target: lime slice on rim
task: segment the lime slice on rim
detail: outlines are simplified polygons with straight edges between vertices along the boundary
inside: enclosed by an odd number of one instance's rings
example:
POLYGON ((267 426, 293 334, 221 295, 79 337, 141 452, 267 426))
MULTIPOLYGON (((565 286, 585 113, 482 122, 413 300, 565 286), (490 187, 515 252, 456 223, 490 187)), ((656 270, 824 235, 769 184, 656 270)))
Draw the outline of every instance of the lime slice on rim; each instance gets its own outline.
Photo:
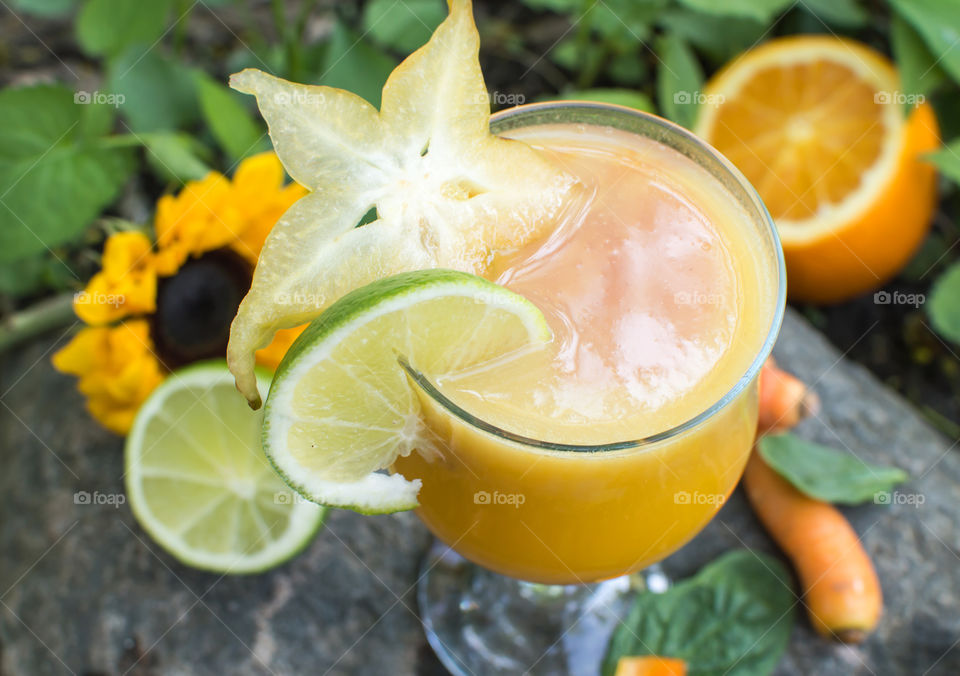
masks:
MULTIPOLYGON (((233 378, 223 361, 200 363, 173 373, 155 390, 139 410, 125 446, 125 478, 127 495, 134 514, 146 532, 178 560, 194 567, 224 573, 250 573, 265 570, 286 561, 308 544, 323 522, 324 509, 293 494, 274 471, 263 454, 259 440, 263 415, 252 411, 236 391, 233 378)), ((261 388, 269 385, 269 376, 258 373, 261 388)))
POLYGON ((387 513, 416 507, 421 480, 382 473, 399 457, 429 443, 420 419, 420 405, 397 358, 402 355, 419 371, 435 377, 545 343, 552 337, 541 312, 526 299, 478 276, 449 270, 423 270, 379 280, 343 296, 310 325, 288 351, 275 376, 265 408, 262 445, 269 459, 290 485, 311 501, 367 513, 387 513))

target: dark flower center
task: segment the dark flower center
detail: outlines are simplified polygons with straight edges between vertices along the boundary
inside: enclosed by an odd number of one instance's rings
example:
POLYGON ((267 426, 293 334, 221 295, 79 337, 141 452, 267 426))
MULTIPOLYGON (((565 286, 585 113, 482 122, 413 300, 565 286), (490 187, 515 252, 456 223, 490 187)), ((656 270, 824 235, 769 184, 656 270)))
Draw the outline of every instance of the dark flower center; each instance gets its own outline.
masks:
POLYGON ((191 258, 172 276, 158 279, 157 308, 152 320, 151 332, 160 360, 170 369, 202 359, 225 356, 230 324, 251 282, 251 270, 249 264, 239 255, 228 249, 219 249, 205 254, 198 258, 191 258))

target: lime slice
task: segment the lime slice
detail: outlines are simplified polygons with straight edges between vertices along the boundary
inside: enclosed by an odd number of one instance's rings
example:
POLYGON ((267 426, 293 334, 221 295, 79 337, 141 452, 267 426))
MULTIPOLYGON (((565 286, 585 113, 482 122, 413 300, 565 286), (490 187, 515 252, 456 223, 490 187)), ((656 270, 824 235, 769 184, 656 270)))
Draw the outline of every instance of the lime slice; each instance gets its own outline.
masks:
MULTIPOLYGON (((151 395, 138 412, 125 446, 125 476, 127 495, 134 514, 146 533, 181 562, 198 568, 226 573, 256 573, 280 564, 301 550, 322 525, 325 509, 296 497, 276 474, 264 456, 260 444, 262 414, 251 411, 235 390, 234 381, 224 362, 204 362, 171 374, 151 395)), ((261 388, 269 385, 269 377, 258 373, 261 388)))
POLYGON ((447 270, 423 270, 379 280, 343 296, 310 325, 288 351, 275 376, 265 408, 263 444, 266 455, 293 488, 312 501, 366 513, 387 513, 416 507, 421 480, 383 473, 399 457, 417 449, 427 453, 431 439, 421 423, 419 401, 397 359, 402 356, 419 371, 436 377, 520 351, 537 348, 551 339, 550 331, 540 311, 526 299, 475 275, 447 270))

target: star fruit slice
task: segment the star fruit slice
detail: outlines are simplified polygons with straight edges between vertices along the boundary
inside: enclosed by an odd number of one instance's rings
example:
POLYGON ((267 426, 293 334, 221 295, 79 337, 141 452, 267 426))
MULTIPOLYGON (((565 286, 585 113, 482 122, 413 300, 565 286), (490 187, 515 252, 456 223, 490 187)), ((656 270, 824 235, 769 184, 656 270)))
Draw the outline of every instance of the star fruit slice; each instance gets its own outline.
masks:
POLYGON ((443 268, 481 274, 498 251, 519 246, 541 235, 555 221, 575 183, 568 175, 524 143, 493 136, 489 130, 489 102, 478 59, 479 40, 469 0, 449 0, 450 12, 428 42, 396 67, 384 87, 380 112, 354 93, 329 87, 295 84, 250 68, 230 77, 232 88, 255 95, 279 157, 292 178, 312 191, 291 207, 273 229, 264 246, 249 290, 232 325, 227 357, 238 387, 255 409, 261 404, 254 371, 254 351, 268 344, 277 330, 307 323, 347 292, 378 279, 412 270, 443 268), (375 206, 378 219, 357 228, 359 221, 375 206))

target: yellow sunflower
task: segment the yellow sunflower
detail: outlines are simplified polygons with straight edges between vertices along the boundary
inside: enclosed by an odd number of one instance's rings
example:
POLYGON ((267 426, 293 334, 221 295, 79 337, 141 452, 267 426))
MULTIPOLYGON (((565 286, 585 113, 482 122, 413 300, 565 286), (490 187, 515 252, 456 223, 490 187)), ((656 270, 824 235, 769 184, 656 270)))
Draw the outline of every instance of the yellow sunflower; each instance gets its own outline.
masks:
MULTIPOLYGON (((224 356, 231 321, 250 284, 253 270, 265 238, 280 216, 307 191, 297 183, 284 184, 283 167, 273 152, 256 155, 241 162, 232 180, 214 171, 200 181, 188 182, 177 195, 167 195, 158 200, 154 225, 156 245, 143 232, 127 231, 111 235, 105 243, 101 269, 74 299, 75 314, 88 325, 51 359, 56 369, 79 377, 78 388, 86 397, 88 410, 102 425, 119 434, 126 434, 140 405, 173 368, 201 359, 224 356)), ((274 369, 303 326, 279 332, 271 344, 257 353, 258 363, 274 369)))

